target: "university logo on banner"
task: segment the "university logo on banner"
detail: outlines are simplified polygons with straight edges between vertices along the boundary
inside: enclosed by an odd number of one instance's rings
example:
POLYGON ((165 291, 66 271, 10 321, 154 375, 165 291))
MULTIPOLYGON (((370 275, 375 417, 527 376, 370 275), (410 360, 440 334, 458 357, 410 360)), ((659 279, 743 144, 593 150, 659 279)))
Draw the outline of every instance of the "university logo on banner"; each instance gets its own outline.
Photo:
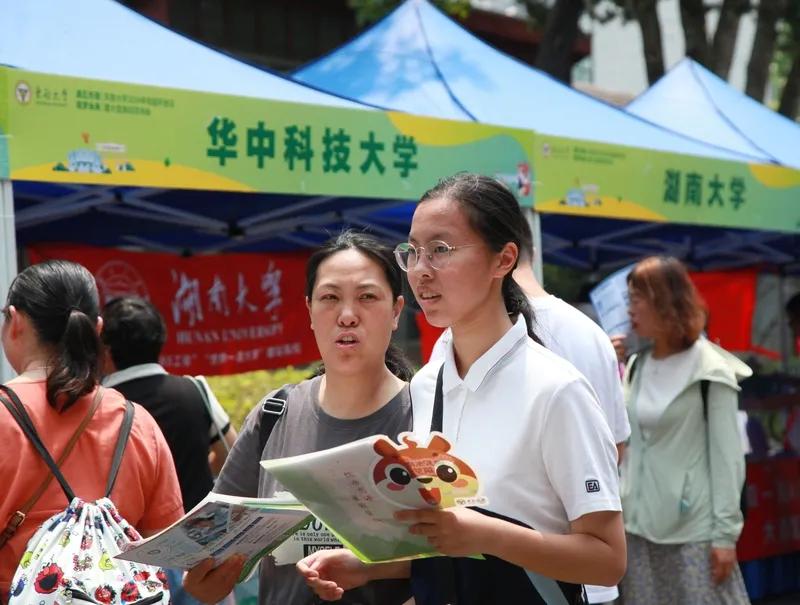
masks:
POLYGON ((42 245, 31 247, 28 252, 32 263, 50 259, 65 259, 82 264, 95 276, 102 304, 121 296, 137 296, 151 301, 160 311, 167 325, 168 335, 160 361, 168 371, 181 374, 227 374, 310 362, 319 358, 304 301, 304 276, 308 253, 242 254, 209 255, 185 258, 167 254, 123 251, 111 248, 42 245))

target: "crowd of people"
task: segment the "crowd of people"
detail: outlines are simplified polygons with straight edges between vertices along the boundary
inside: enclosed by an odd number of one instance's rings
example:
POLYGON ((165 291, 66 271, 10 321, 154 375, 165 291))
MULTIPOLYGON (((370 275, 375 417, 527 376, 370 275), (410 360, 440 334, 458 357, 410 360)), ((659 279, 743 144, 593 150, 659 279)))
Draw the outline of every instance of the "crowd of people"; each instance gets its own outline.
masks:
MULTIPOLYGON (((325 549, 290 563, 267 557, 260 568, 259 603, 304 605, 326 600, 355 604, 404 604, 607 603, 619 598, 627 605, 749 603, 734 549, 743 524, 740 496, 744 480, 744 458, 736 419, 738 384, 750 368, 703 337, 704 307, 683 265, 675 258, 653 257, 639 261, 628 277, 632 328, 649 346, 629 356, 623 377, 610 339, 592 320, 542 288, 530 270, 533 251, 529 226, 512 192, 494 178, 462 173, 442 180, 419 199, 407 241, 392 250, 368 234, 345 231, 312 254, 306 270, 306 304, 323 367, 317 376, 265 395, 283 404, 282 415, 267 418, 256 404, 237 434, 204 379, 169 375, 157 362, 165 337, 164 322, 151 304, 136 298, 113 299, 101 310, 93 277, 82 266, 60 260, 29 266, 13 280, 3 311, 2 346, 18 376, 6 384, 22 401, 48 449, 59 459, 74 433, 80 436, 59 466, 82 499, 101 498, 127 398, 137 403, 137 411, 112 498, 122 515, 145 537, 171 524, 211 491, 238 496, 271 496, 281 488, 259 461, 325 449, 376 434, 441 431, 480 476, 486 506, 401 511, 398 516, 412 534, 424 536, 443 556, 367 566, 346 549, 325 549), (428 363, 415 373, 391 340, 403 310, 403 274, 429 323, 445 329, 428 363)), ((5 407, 0 407, 0 473, 7 490, 0 503, 0 526, 25 506, 49 471, 5 407)), ((224 561, 205 560, 187 573, 169 569, 173 603, 220 603, 230 596, 245 561, 237 556, 224 561)), ((67 504, 57 483, 42 490, 17 527, 0 537, 0 603, 4 603, 27 543, 42 522, 67 504)))

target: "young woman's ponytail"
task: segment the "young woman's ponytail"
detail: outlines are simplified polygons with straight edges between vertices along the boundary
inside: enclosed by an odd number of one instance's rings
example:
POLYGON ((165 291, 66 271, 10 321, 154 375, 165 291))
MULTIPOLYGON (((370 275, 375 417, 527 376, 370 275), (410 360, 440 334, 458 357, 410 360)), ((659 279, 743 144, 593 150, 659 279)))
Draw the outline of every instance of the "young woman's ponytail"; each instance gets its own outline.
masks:
POLYGON ((97 382, 100 356, 100 346, 95 323, 80 309, 74 308, 70 310, 60 341, 50 363, 51 370, 47 375, 47 398, 51 405, 58 402, 62 409, 66 409, 82 396, 92 391, 97 382))
POLYGON ((99 380, 100 342, 97 330, 99 310, 99 298, 94 278, 88 270, 79 264, 61 260, 44 261, 27 268, 14 278, 9 290, 6 305, 13 306, 28 317, 36 333, 40 346, 48 352, 46 393, 49 404, 63 411, 71 406, 77 399, 93 390, 99 380))
POLYGON ((385 355, 385 362, 387 369, 403 381, 410 381, 414 374, 414 371, 402 350, 395 343, 390 343, 385 355))
POLYGON ((528 336, 541 345, 542 342, 535 332, 533 312, 527 297, 522 289, 509 272, 504 278, 502 285, 502 292, 507 312, 513 320, 520 315, 525 319, 528 336))

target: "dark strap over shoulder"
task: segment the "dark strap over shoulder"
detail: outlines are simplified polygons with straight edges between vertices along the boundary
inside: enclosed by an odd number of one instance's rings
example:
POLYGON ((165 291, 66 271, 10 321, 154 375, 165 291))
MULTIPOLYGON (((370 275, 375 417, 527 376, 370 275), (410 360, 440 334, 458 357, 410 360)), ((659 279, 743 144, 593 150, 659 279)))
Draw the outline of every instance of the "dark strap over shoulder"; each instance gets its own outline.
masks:
POLYGON ((7 395, 10 401, 0 397, 0 400, 7 409, 16 422, 47 465, 60 485, 68 501, 71 502, 75 496, 73 491, 64 477, 38 434, 32 421, 25 408, 14 391, 5 385, 0 385, 0 389, 7 395))
POLYGON ((627 381, 628 385, 632 384, 633 379, 634 375, 636 369, 640 358, 640 354, 636 354, 633 358, 630 363, 630 368, 628 372, 627 381))
MULTIPOLYGON (((49 468, 53 475, 59 483, 68 501, 71 502, 76 496, 38 434, 26 410, 14 391, 5 385, 0 385, 0 389, 9 397, 10 402, 0 396, 0 399, 49 468)), ((126 400, 126 407, 112 462, 107 484, 106 497, 111 493, 116 479, 131 430, 135 409, 132 403, 126 400)))
POLYGON ((710 382, 709 380, 700 380, 700 389, 703 407, 703 414, 704 420, 708 421, 708 394, 709 390, 710 382))
POLYGON ((264 449, 275 426, 285 412, 289 392, 296 385, 287 385, 271 396, 264 397, 259 404, 260 409, 259 428, 259 452, 263 453, 264 449))
POLYGON ((441 432, 443 431, 443 375, 444 365, 443 363, 438 372, 435 390, 433 410, 430 430, 441 432))
POLYGON ((109 497, 116 481, 117 476, 119 472, 122 460, 128 441, 134 419, 135 409, 134 405, 127 399, 125 403, 126 406, 118 439, 116 444, 106 488, 105 497, 109 497))
MULTIPOLYGON (((15 535, 19 527, 24 521, 27 515, 33 508, 48 488, 54 476, 49 472, 36 490, 12 515, 5 527, 0 534, 0 549, 15 535)), ((56 462, 59 469, 71 453, 79 438, 90 422, 102 399, 105 390, 102 386, 98 386, 93 399, 83 419, 70 438, 56 462)), ((11 389, 6 386, 4 393, 11 389)))
POLYGON ((212 408, 212 405, 206 388, 200 379, 190 375, 186 375, 185 378, 191 381, 199 393, 209 416, 211 426, 217 431, 217 437, 224 447, 227 452, 230 453, 230 446, 226 440, 222 429, 216 422, 212 408))

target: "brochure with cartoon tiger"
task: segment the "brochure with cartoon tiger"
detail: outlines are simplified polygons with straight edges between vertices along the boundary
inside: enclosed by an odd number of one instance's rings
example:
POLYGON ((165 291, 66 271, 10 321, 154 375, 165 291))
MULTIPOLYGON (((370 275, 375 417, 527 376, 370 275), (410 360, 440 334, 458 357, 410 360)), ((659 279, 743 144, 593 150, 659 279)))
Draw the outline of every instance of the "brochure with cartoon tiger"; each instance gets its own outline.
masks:
POLYGON ((293 498, 246 498, 210 493, 207 497, 172 526, 118 554, 116 558, 163 567, 188 570, 209 556, 220 562, 234 555, 244 555, 247 560, 239 580, 245 579, 255 568, 260 560, 302 527, 306 526, 311 518, 308 510, 293 498))
POLYGON ((438 555, 425 537, 409 533, 407 524, 394 520, 394 512, 404 509, 433 508, 442 509, 457 506, 485 505, 488 501, 480 495, 478 478, 468 463, 453 454, 450 442, 440 433, 433 432, 426 443, 422 443, 411 432, 399 435, 400 445, 383 435, 367 438, 323 451, 287 458, 262 461, 262 465, 288 491, 311 511, 344 545, 365 562, 380 562, 438 555))

